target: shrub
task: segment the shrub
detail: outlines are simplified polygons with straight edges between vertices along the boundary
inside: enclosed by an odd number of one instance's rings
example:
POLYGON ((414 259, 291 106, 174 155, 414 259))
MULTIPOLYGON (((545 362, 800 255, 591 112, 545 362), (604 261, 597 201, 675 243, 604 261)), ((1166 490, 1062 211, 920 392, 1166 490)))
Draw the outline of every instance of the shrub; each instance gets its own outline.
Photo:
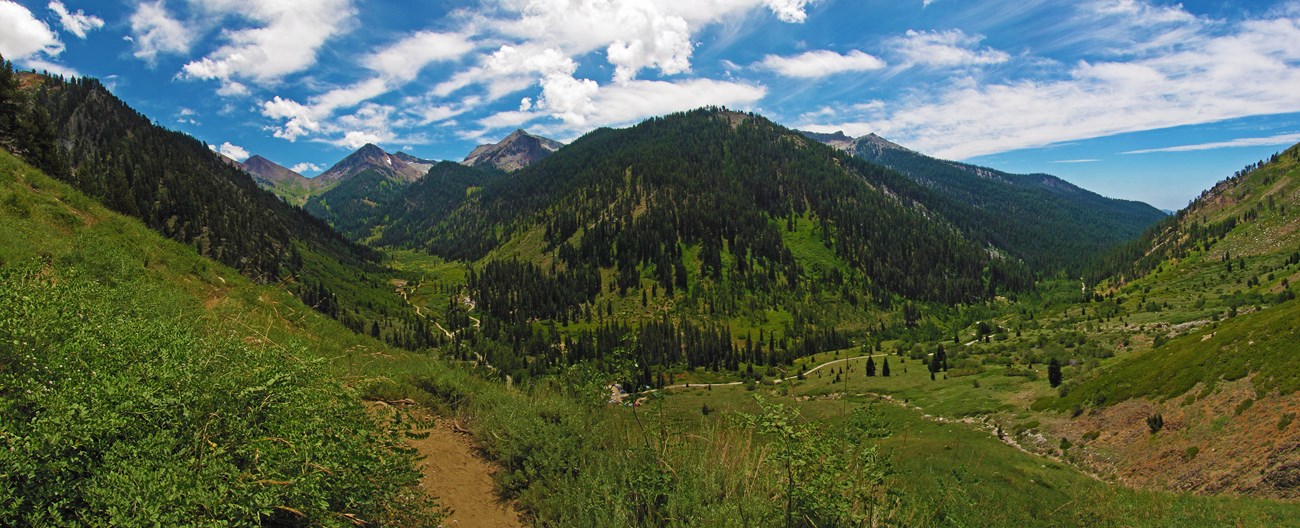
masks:
POLYGON ((1161 414, 1158 413, 1147 417, 1146 422, 1151 434, 1157 434, 1164 426, 1164 420, 1161 414))

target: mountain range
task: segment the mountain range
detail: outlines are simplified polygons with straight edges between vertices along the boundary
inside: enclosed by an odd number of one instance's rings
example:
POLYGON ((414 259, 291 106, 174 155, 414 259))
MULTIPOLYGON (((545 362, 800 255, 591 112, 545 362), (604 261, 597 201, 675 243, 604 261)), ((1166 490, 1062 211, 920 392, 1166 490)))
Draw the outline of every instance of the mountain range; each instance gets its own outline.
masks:
POLYGON ((426 160, 367 144, 312 179, 256 155, 239 164, 133 110, 96 80, 14 72, 0 66, 0 351, 0 415, 17 427, 0 462, 0 488, 19 498, 0 510, 0 524, 128 523, 139 512, 175 523, 299 525, 437 525, 428 519, 399 520, 423 494, 413 451, 438 453, 435 434, 402 428, 407 413, 456 413, 455 433, 472 435, 498 472, 496 492, 521 503, 538 526, 661 526, 704 518, 771 526, 803 517, 820 526, 880 516, 881 524, 1046 525, 1287 525, 1300 493, 1298 329, 1294 283, 1300 276, 1300 145, 1248 165, 1169 217, 1142 203, 1106 198, 1046 174, 1022 175, 926 156, 880 137, 798 132, 756 114, 709 107, 657 117, 626 128, 598 128, 564 145, 519 131, 456 162, 426 160))

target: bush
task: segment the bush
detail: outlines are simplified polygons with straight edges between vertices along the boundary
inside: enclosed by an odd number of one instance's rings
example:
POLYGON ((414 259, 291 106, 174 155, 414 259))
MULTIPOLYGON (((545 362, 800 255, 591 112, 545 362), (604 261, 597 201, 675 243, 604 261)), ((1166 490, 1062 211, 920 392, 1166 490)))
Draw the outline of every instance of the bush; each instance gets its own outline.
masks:
POLYGON ((1146 422, 1151 434, 1157 434, 1164 426, 1164 420, 1161 414, 1158 413, 1147 417, 1146 422))

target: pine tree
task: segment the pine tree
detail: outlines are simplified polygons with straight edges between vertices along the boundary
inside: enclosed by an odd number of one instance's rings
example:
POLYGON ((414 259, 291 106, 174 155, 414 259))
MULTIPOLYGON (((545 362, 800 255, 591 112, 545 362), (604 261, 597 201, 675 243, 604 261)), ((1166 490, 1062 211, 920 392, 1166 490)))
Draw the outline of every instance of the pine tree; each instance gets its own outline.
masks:
POLYGON ((890 368, 887 356, 884 360, 881 370, 882 377, 890 377, 891 373, 890 368))
POLYGON ((1048 369, 1048 375, 1050 386, 1054 388, 1058 387, 1062 381, 1062 377, 1061 364, 1056 358, 1052 358, 1049 362, 1048 369))
POLYGON ((870 377, 874 377, 876 374, 876 365, 872 357, 868 357, 865 368, 866 372, 866 376, 870 377))

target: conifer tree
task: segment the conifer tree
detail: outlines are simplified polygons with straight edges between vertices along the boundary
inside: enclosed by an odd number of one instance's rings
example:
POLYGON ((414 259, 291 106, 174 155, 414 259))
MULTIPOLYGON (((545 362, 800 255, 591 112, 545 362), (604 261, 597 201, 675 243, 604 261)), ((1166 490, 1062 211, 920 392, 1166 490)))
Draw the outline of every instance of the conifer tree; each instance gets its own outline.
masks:
POLYGON ((1054 388, 1058 387, 1062 381, 1062 377, 1061 364, 1056 358, 1052 358, 1049 362, 1048 369, 1048 375, 1050 386, 1054 388))

